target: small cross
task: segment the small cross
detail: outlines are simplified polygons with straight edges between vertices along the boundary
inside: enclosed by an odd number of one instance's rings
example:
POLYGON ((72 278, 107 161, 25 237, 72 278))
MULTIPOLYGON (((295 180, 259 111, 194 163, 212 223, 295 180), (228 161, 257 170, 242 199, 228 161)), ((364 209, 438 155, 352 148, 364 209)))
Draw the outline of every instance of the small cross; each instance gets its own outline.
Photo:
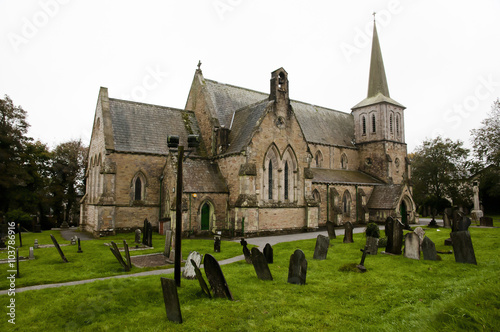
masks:
POLYGON ((202 64, 200 60, 199 61, 197 66, 198 68, 198 70, 200 70, 201 64, 202 64))
POLYGON ((374 13, 372 15, 374 16, 374 20, 375 22, 375 18, 376 12, 372 12, 374 13))

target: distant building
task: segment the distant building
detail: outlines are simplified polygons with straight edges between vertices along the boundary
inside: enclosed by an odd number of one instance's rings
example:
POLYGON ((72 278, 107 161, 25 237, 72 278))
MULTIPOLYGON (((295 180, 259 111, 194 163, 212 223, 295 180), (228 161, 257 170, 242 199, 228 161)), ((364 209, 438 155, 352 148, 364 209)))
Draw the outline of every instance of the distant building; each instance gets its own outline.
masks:
POLYGON ((214 228, 230 233, 264 233, 316 229, 329 219, 338 225, 347 222, 384 221, 390 214, 412 223, 415 219, 415 205, 412 198, 410 163, 405 142, 404 107, 390 97, 377 32, 374 26, 368 96, 354 106, 350 114, 289 99, 289 83, 286 70, 280 68, 272 72, 268 94, 205 79, 200 68, 196 70, 184 110, 109 98, 107 88, 100 88, 89 151, 86 194, 81 204, 81 227, 96 236, 130 230, 141 226, 145 217, 155 225, 161 220, 175 220, 176 170, 177 153, 167 147, 167 135, 179 135, 181 145, 187 146, 187 135, 200 135, 201 145, 184 162, 183 231, 199 234, 214 228))

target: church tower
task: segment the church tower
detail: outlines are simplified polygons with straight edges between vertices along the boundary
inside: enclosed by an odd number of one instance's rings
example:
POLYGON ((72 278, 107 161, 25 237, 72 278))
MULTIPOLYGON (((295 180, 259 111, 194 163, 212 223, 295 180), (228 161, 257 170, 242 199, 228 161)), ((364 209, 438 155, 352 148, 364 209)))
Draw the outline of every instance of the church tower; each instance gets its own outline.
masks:
POLYGON ((372 47, 367 97, 352 108, 352 114, 354 118, 355 138, 356 145, 360 151, 360 162, 359 169, 376 177, 387 183, 402 184, 408 181, 410 172, 404 133, 404 111, 405 107, 390 97, 388 85, 375 20, 374 22, 372 47))

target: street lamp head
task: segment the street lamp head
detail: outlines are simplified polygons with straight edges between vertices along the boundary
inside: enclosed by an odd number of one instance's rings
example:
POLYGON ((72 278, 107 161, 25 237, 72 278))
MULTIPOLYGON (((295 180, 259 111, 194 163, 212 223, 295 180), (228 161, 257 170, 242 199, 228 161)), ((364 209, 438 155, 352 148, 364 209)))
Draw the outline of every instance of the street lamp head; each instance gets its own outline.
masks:
POLYGON ((167 144, 169 148, 177 148, 179 144, 179 136, 171 135, 170 134, 167 138, 167 144))
POLYGON ((199 135, 188 135, 188 148, 197 148, 199 145, 199 135))

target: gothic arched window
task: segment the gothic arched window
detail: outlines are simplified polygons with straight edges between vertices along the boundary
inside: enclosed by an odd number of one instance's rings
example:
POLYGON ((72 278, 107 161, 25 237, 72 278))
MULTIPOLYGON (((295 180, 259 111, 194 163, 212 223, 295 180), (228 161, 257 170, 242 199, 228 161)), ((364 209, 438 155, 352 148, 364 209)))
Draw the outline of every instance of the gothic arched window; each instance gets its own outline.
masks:
POLYGON ((318 150, 316 153, 315 158, 316 167, 322 167, 323 156, 322 155, 321 151, 318 150))
POLYGON ((399 137, 400 132, 400 128, 399 123, 400 123, 399 119, 399 115, 397 115, 396 118, 396 132, 399 137))
POLYGON ((348 160, 346 154, 344 154, 346 153, 342 154, 341 159, 341 168, 343 169, 347 169, 348 160))
POLYGON ((131 191, 132 199, 135 201, 140 201, 145 200, 146 179, 143 173, 139 171, 134 177, 131 184, 131 191))
POLYGON ((142 182, 140 178, 141 177, 137 177, 136 181, 135 182, 135 194, 134 196, 135 200, 142 200, 142 182))
POLYGON ((273 168, 272 161, 269 161, 268 168, 268 199, 271 200, 273 199, 273 168))
POLYGON ((347 189, 344 193, 342 200, 342 210, 345 217, 349 217, 350 216, 351 204, 351 196, 348 190, 347 189))
POLYGON ((372 133, 375 133, 376 131, 376 119, 375 114, 372 114, 372 133))
POLYGON ((392 135, 393 131, 393 116, 394 115, 390 114, 389 124, 390 128, 390 132, 392 135))
POLYGON ((289 199, 289 171, 288 162, 285 162, 284 173, 284 199, 287 200, 289 199))
POLYGON ((366 135, 366 117, 364 116, 362 116, 362 134, 365 135, 366 135))

